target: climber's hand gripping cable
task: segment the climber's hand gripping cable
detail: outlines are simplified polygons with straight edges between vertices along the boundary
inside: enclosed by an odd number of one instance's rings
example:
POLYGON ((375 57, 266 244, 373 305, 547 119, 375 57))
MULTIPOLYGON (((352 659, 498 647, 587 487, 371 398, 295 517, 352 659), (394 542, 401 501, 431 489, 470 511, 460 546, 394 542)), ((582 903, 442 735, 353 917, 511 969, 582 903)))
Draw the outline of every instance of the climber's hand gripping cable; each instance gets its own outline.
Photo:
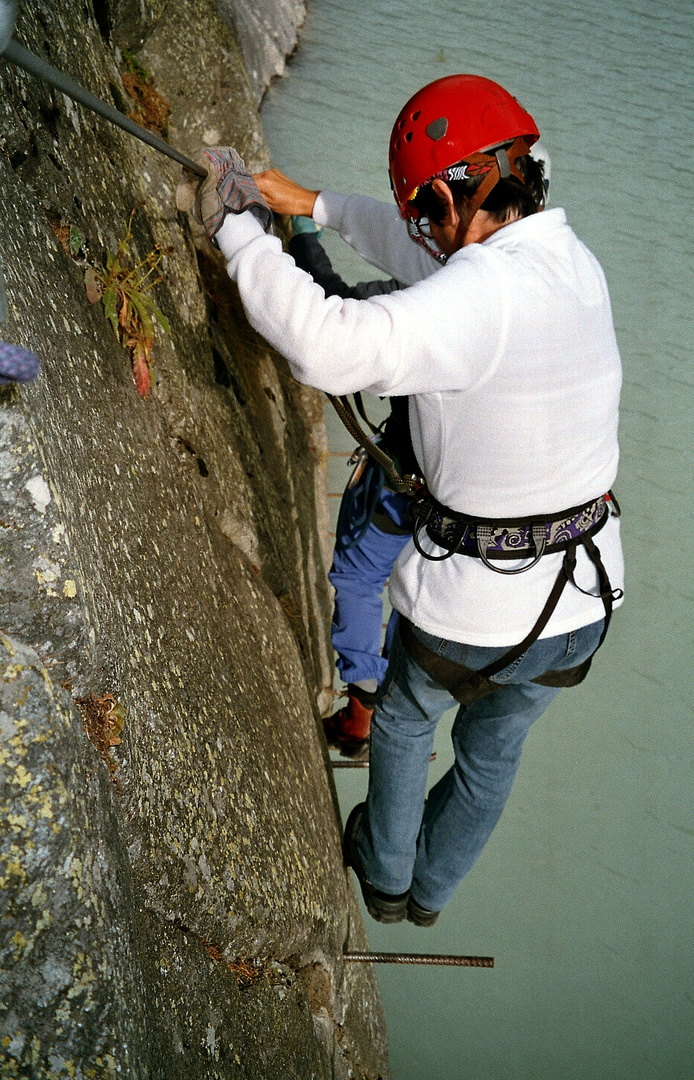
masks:
MULTIPOLYGON (((196 160, 208 170, 208 176, 203 182, 184 169, 176 190, 176 205, 180 210, 189 211, 197 222, 203 225, 213 241, 228 212, 240 214, 249 209, 268 231, 272 211, 310 217, 318 193, 303 188, 276 169, 268 170, 252 178, 248 173, 241 158, 232 148, 216 147, 201 151, 196 160)), ((421 487, 421 480, 412 476, 400 477, 392 460, 362 429, 347 398, 339 398, 328 394, 330 400, 348 430, 385 471, 396 491, 413 494, 421 487)))
POLYGON ((276 168, 271 168, 260 173, 254 174, 254 179, 271 210, 275 213, 282 215, 300 216, 311 218, 319 191, 306 189, 288 177, 276 168))
POLYGON ((257 218, 266 232, 270 229, 272 217, 271 210, 237 152, 230 147, 214 147, 199 151, 195 162, 207 170, 207 177, 202 180, 185 167, 176 189, 176 206, 183 211, 189 211, 194 219, 205 228, 212 240, 220 229, 228 213, 241 214, 248 210, 257 218))

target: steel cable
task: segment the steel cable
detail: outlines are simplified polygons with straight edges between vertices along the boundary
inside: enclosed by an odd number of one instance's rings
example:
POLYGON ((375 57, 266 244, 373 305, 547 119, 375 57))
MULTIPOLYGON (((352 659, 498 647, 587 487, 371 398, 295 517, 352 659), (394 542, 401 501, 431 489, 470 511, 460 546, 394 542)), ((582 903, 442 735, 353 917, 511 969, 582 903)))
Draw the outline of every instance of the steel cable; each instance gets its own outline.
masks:
POLYGON ((106 119, 112 123, 201 177, 207 177, 207 171, 191 159, 173 148, 169 144, 90 92, 54 67, 11 39, 1 54, 5 59, 106 119))

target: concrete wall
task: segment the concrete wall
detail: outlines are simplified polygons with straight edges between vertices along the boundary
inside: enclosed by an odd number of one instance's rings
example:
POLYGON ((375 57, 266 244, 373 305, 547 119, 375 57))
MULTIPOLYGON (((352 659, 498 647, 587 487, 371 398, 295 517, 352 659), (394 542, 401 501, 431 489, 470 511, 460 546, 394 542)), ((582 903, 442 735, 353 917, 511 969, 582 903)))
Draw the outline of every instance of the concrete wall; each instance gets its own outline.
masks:
MULTIPOLYGON (((367 967, 343 965, 342 949, 366 944, 352 888, 342 865, 335 799, 318 716, 330 702, 329 596, 326 581, 325 440, 320 396, 293 383, 285 364, 248 328, 218 255, 172 206, 177 166, 0 61, 0 248, 11 312, 1 337, 33 348, 44 360, 36 383, 0 390, 0 787, 1 808, 0 1065, 1 1076, 286 1079, 387 1076, 384 1021, 375 983, 367 967), (116 340, 100 303, 89 304, 83 275, 114 252, 134 206, 133 247, 141 259, 159 242, 166 250, 163 281, 152 291, 172 330, 156 334, 153 353, 157 384, 148 400, 137 394, 128 351, 116 340)), ((16 38, 105 98, 128 104, 118 43, 133 46, 171 109, 167 138, 186 153, 204 142, 234 143, 253 169, 270 161, 240 54, 211 0, 170 0, 166 6, 68 2, 24 5, 16 38)))

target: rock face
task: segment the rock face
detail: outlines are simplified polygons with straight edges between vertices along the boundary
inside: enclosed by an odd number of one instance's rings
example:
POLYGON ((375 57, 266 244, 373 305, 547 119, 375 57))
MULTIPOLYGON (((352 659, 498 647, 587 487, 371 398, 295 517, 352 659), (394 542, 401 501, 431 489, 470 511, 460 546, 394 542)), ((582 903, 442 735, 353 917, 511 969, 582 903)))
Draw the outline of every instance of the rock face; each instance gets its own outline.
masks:
MULTIPOLYGON (((384 1021, 373 976, 363 965, 343 965, 342 951, 366 944, 354 895, 342 865, 334 795, 319 723, 332 680, 326 570, 325 447, 320 396, 295 384, 283 362, 249 329, 218 255, 172 206, 177 166, 0 61, 0 248, 11 313, 1 336, 35 349, 45 364, 35 384, 0 390, 0 793, 2 799, 0 1076, 240 1079, 387 1077, 384 1021), (102 268, 122 238, 134 207, 128 258, 143 260, 158 243, 165 252, 152 297, 171 327, 156 333, 153 351, 156 386, 147 400, 137 394, 128 350, 118 343, 101 303, 87 300, 84 271, 102 268)), ((269 160, 242 59, 211 0, 172 0, 162 5, 93 4, 24 5, 16 38, 100 95, 128 107, 117 44, 135 45, 147 79, 171 105, 167 138, 189 154, 202 142, 234 144, 253 168, 269 160)))
POLYGON ((305 18, 305 0, 219 0, 218 7, 223 19, 238 41, 256 100, 259 104, 272 79, 283 74, 285 70, 286 57, 294 51, 298 42, 298 31, 305 18))

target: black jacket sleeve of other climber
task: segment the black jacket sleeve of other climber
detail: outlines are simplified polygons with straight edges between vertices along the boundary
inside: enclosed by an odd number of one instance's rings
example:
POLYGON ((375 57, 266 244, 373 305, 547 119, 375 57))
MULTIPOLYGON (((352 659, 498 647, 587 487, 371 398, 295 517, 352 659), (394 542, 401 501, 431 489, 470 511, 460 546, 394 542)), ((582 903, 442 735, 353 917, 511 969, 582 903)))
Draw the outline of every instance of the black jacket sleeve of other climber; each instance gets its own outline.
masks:
MULTIPOLYGON (((371 296, 387 294, 402 288, 402 284, 394 279, 363 282, 350 286, 334 271, 330 259, 315 233, 303 233, 295 236, 289 241, 288 250, 299 267, 310 274, 316 283, 323 288, 327 297, 337 295, 344 299, 348 298, 363 300, 371 296)), ((392 411, 384 426, 384 448, 395 457, 401 473, 421 474, 421 469, 417 462, 412 448, 409 425, 407 397, 391 397, 390 402, 392 411)))
POLYGON ((299 267, 310 274, 316 283, 323 288, 327 297, 337 295, 344 299, 349 298, 360 300, 367 299, 371 296, 387 294, 402 288, 402 284, 393 279, 363 282, 350 286, 335 272, 328 256, 315 233, 303 233, 293 237, 289 242, 288 250, 299 267))

